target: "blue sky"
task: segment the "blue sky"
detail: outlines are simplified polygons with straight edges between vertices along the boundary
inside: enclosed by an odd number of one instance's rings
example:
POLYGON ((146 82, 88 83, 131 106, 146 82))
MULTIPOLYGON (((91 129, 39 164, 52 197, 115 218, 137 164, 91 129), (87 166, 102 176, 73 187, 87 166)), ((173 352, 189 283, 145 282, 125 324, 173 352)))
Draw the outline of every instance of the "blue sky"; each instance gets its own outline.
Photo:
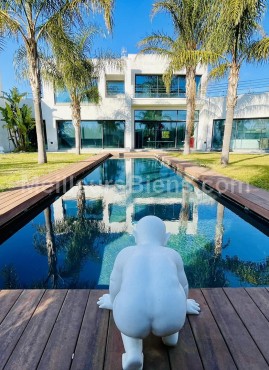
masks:
MULTIPOLYGON (((114 25, 113 35, 108 37, 104 40, 96 39, 95 49, 108 49, 112 50, 120 54, 122 47, 126 49, 128 53, 135 53, 138 51, 137 44, 140 39, 148 35, 154 30, 162 30, 167 32, 171 32, 171 23, 169 18, 165 15, 157 15, 151 22, 150 16, 153 0, 115 0, 114 25)), ((5 47, 4 51, 0 53, 0 57, 2 90, 7 91, 15 85, 22 91, 30 91, 28 84, 22 81, 17 81, 15 75, 13 67, 13 55, 18 46, 15 42, 7 41, 5 47)), ((269 78, 269 63, 261 65, 244 65, 241 70, 241 81, 269 78)), ((267 34, 269 34, 269 14, 265 16, 263 25, 267 34)), ((100 16, 96 16, 93 22, 100 22, 100 16)))

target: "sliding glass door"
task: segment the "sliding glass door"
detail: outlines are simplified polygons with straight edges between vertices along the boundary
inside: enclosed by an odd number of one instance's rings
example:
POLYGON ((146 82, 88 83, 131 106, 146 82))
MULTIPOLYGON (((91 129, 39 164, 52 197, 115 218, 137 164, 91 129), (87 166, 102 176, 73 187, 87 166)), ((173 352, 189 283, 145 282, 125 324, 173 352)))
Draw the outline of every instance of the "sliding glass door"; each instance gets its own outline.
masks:
MULTIPOLYGON (((124 141, 125 121, 105 120, 100 120, 96 121, 81 121, 81 148, 124 148, 124 141)), ((71 121, 57 121, 58 133, 58 149, 67 149, 75 147, 75 133, 73 125, 71 121)))
MULTIPOLYGON (((179 149, 184 146, 186 119, 186 111, 150 110, 146 110, 144 111, 135 111, 135 148, 138 149, 161 149, 170 148, 179 149)), ((196 125, 198 120, 198 112, 196 112, 196 125)))

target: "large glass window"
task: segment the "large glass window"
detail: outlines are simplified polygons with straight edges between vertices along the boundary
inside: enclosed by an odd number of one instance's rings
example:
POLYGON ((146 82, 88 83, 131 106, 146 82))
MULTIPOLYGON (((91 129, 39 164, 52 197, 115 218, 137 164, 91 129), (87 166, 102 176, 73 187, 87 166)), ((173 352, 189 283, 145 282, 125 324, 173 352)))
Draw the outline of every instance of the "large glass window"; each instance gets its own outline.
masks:
MULTIPOLYGON (((181 148, 184 144, 186 120, 186 111, 184 110, 137 110, 135 113, 135 146, 137 149, 146 148, 151 148, 155 149, 160 148, 181 148)), ((199 116, 199 112, 195 111, 195 125, 198 125, 199 116)))
POLYGON ((58 148, 61 149, 67 149, 74 148, 75 146, 75 132, 74 127, 71 121, 57 121, 58 141, 58 148))
POLYGON ((69 92, 66 90, 61 90, 57 91, 56 89, 55 94, 55 103, 71 103, 71 100, 69 92))
POLYGON ((111 97, 112 96, 121 95, 119 94, 124 94, 124 81, 106 81, 106 90, 107 96, 111 97))
MULTIPOLYGON (((103 120, 101 121, 81 121, 81 148, 124 148, 124 137, 125 121, 103 120)), ((58 133, 58 145, 59 149, 66 149, 75 147, 75 132, 74 127, 71 121, 57 121, 58 133)))
POLYGON ((82 121, 81 124, 81 147, 84 148, 103 148, 103 127, 101 122, 97 121, 82 121))
MULTIPOLYGON (((54 99, 56 104, 67 103, 71 103, 71 98, 69 92, 68 93, 67 89, 63 89, 59 90, 55 89, 54 95, 54 99)), ((93 78, 91 82, 91 87, 98 87, 98 80, 97 78, 93 78)), ((91 102, 91 98, 90 100, 86 98, 81 101, 84 103, 89 103, 91 102)))
MULTIPOLYGON (((234 119, 233 124, 232 135, 230 149, 259 149, 257 150, 265 149, 269 149, 269 118, 251 118, 247 119, 234 119)), ((225 119, 213 120, 212 149, 217 150, 221 150, 224 132, 225 119)))
MULTIPOLYGON (((185 98, 186 96, 186 75, 176 75, 172 77, 170 91, 171 92, 167 93, 166 88, 163 81, 162 75, 136 75, 135 80, 135 93, 136 97, 145 97, 160 98, 164 97, 185 98)), ((197 92, 199 91, 200 87, 201 76, 197 75, 196 80, 197 92)))

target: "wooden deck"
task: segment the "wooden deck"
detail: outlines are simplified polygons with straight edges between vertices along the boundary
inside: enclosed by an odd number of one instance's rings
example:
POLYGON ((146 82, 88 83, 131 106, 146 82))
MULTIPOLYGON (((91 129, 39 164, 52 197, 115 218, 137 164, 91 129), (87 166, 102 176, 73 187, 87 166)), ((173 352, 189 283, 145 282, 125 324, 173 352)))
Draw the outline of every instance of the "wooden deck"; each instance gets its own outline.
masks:
MULTIPOLYGON (((120 370, 123 348, 120 334, 116 328, 110 311, 98 309, 96 301, 105 291, 89 290, 1 290, 0 295, 0 369, 21 370, 43 369, 48 370, 120 370)), ((269 288, 219 288, 215 289, 199 289, 191 290, 190 296, 198 301, 201 306, 200 316, 189 316, 180 334, 180 339, 176 348, 168 348, 163 345, 160 338, 151 336, 144 341, 144 370, 180 370, 221 369, 264 370, 269 369, 269 288)))
POLYGON ((103 154, 93 156, 86 160, 81 161, 58 170, 46 175, 39 177, 38 180, 30 182, 23 186, 19 186, 4 192, 0 193, 0 229, 6 226, 8 226, 11 220, 15 221, 27 211, 36 206, 37 203, 40 202, 54 194, 60 193, 62 189, 67 190, 70 186, 74 185, 77 179, 81 176, 97 166, 111 156, 111 154, 107 154, 103 153, 103 154))
POLYGON ((220 196, 224 196, 226 197, 243 208, 249 210, 264 220, 269 221, 269 191, 264 190, 240 181, 234 180, 228 177, 222 175, 206 167, 200 166, 190 161, 183 161, 171 156, 165 155, 156 155, 156 157, 178 171, 185 174, 200 183, 205 190, 214 189, 220 196))

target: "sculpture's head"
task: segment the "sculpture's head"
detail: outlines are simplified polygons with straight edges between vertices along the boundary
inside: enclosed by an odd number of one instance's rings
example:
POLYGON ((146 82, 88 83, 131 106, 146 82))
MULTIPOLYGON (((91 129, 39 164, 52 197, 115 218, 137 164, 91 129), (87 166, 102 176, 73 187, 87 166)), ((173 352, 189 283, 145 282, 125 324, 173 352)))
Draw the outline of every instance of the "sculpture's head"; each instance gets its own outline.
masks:
POLYGON ((164 222, 159 218, 155 216, 146 216, 139 220, 133 233, 136 241, 137 245, 149 244, 161 246, 165 246, 170 236, 170 233, 166 233, 166 228, 164 222))

